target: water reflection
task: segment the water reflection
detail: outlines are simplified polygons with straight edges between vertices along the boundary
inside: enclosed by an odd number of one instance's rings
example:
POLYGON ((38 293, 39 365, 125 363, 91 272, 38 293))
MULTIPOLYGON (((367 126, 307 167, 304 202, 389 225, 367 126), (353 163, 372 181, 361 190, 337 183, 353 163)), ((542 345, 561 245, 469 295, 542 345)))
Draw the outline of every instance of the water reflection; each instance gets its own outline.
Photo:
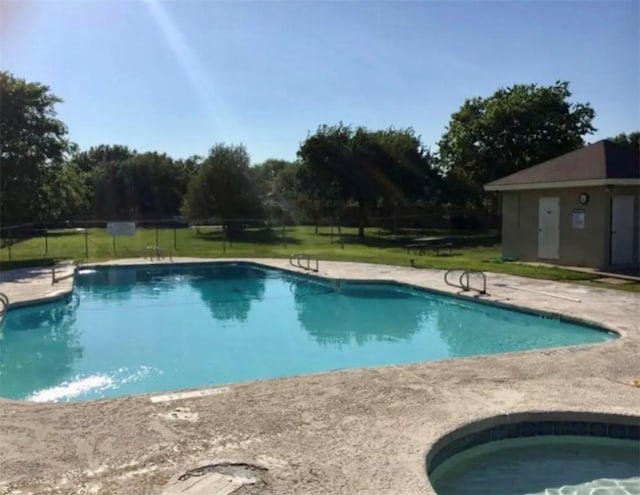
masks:
POLYGON ((264 297, 267 272, 256 268, 231 265, 227 265, 223 268, 211 269, 201 278, 197 278, 190 281, 191 287, 198 292, 201 299, 208 308, 212 317, 220 322, 233 321, 246 321, 254 301, 261 301, 264 297))
POLYGON ((450 356, 460 357, 465 356, 487 354, 495 352, 501 326, 500 315, 495 309, 491 311, 479 304, 470 308, 468 303, 452 301, 440 302, 441 307, 436 313, 436 317, 440 338, 446 343, 450 356), (492 338, 487 338, 489 332, 492 338))
POLYGON ((109 301, 117 301, 122 302, 132 298, 132 293, 138 282, 145 276, 145 272, 139 270, 122 268, 109 268, 107 269, 101 269, 85 273, 80 272, 77 276, 76 281, 76 285, 85 293, 90 295, 92 300, 109 301))
POLYGON ((79 343, 79 336, 75 326, 76 317, 75 313, 76 300, 66 301, 11 310, 6 314, 3 328, 0 332, 0 397, 20 397, 24 390, 38 390, 55 385, 63 381, 73 373, 74 361, 82 357, 83 350, 79 343), (19 380, 10 378, 20 376, 19 380))
POLYGON ((336 291, 317 285, 301 283, 293 283, 292 288, 299 322, 303 328, 321 344, 331 344, 346 345, 353 342, 361 345, 371 341, 389 341, 408 340, 419 330, 429 314, 427 301, 408 292, 380 286, 367 286, 356 284, 348 285, 336 291), (393 299, 393 304, 389 304, 389 299, 393 299))
POLYGON ((82 274, 77 278, 77 285, 93 300, 124 302, 138 296, 142 296, 146 299, 158 298, 175 289, 182 284, 187 284, 196 291, 209 310, 213 318, 220 321, 245 321, 251 309, 252 301, 261 300, 264 296, 267 271, 251 266, 222 263, 215 265, 200 265, 171 267, 115 268, 102 269, 82 274))

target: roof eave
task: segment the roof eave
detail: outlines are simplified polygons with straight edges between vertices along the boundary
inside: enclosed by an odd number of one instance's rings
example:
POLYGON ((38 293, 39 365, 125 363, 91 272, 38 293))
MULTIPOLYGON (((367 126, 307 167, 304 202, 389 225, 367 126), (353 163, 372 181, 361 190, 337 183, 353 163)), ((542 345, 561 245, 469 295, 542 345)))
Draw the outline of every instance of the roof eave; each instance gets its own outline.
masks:
POLYGON ((559 181, 545 182, 509 184, 489 183, 484 186, 484 191, 510 191, 523 190, 554 189, 579 187, 624 186, 640 186, 640 178, 606 178, 602 179, 588 179, 568 181, 559 181))

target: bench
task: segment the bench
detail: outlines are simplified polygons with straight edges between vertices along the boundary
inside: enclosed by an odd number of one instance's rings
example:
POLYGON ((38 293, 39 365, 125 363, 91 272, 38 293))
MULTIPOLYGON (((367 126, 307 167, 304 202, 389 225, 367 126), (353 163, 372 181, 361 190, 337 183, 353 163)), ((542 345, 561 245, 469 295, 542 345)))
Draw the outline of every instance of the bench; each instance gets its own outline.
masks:
POLYGON ((431 246, 432 251, 437 257, 439 254, 440 250, 448 250, 448 254, 451 255, 452 251, 453 243, 451 242, 443 242, 445 243, 436 244, 431 246))
POLYGON ((424 254, 427 247, 427 244, 423 243, 414 243, 406 245, 407 253, 408 255, 413 250, 420 255, 424 254))
POLYGON ((453 243, 451 242, 441 242, 437 243, 429 242, 420 242, 418 243, 411 243, 406 246, 408 255, 412 250, 420 255, 424 255, 429 249, 434 255, 438 256, 442 250, 448 250, 450 255, 452 251, 453 243))

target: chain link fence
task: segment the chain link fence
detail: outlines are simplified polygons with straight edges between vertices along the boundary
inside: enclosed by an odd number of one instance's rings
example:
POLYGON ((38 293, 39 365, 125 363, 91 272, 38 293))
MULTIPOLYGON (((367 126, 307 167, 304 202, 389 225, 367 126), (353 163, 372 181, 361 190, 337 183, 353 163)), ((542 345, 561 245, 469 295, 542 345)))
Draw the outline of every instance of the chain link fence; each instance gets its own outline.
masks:
POLYGON ((289 253, 303 251, 307 248, 329 253, 335 250, 344 251, 359 245, 384 248, 402 247, 413 239, 422 235, 455 235, 459 240, 458 245, 493 244, 499 241, 497 234, 491 230, 458 230, 441 223, 435 228, 425 228, 425 217, 402 215, 369 218, 364 238, 358 237, 353 221, 320 220, 312 225, 293 225, 282 220, 250 218, 221 219, 210 219, 188 224, 176 218, 157 220, 132 220, 125 222, 134 226, 134 232, 123 232, 131 235, 113 235, 113 222, 104 220, 94 221, 71 221, 59 223, 14 225, 0 227, 0 268, 9 268, 23 265, 50 264, 63 259, 99 261, 114 258, 148 258, 246 256, 285 256, 289 253))

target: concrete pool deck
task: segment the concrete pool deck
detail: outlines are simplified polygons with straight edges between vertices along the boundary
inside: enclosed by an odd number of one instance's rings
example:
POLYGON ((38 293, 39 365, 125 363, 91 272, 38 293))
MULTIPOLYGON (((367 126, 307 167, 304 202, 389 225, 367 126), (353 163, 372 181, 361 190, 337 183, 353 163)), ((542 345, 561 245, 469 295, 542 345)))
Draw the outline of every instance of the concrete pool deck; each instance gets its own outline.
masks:
MULTIPOLYGON (((0 400, 0 493, 80 493, 145 494, 178 493, 188 481, 194 494, 206 469, 184 476, 191 469, 218 462, 245 463, 268 469, 252 479, 220 474, 207 493, 262 494, 433 494, 425 472, 425 453, 443 435, 470 422, 493 415, 532 411, 584 411, 633 415, 640 413, 640 389, 631 384, 640 377, 640 294, 490 273, 486 275, 489 295, 480 299, 578 318, 618 331, 622 338, 601 344, 531 351, 380 368, 361 369, 233 385, 185 394, 158 394, 67 404, 42 404, 0 400)), ((319 275, 342 279, 395 280, 448 293, 457 292, 443 282, 443 271, 366 264, 321 261, 319 275)), ((1 278, 0 291, 8 294, 12 303, 72 291, 72 278, 51 286, 50 269, 1 278)), ((245 260, 293 270, 286 259, 245 260)), ((99 263, 103 265, 152 263, 138 259, 99 263)), ((172 262, 217 261, 182 258, 172 262)))

